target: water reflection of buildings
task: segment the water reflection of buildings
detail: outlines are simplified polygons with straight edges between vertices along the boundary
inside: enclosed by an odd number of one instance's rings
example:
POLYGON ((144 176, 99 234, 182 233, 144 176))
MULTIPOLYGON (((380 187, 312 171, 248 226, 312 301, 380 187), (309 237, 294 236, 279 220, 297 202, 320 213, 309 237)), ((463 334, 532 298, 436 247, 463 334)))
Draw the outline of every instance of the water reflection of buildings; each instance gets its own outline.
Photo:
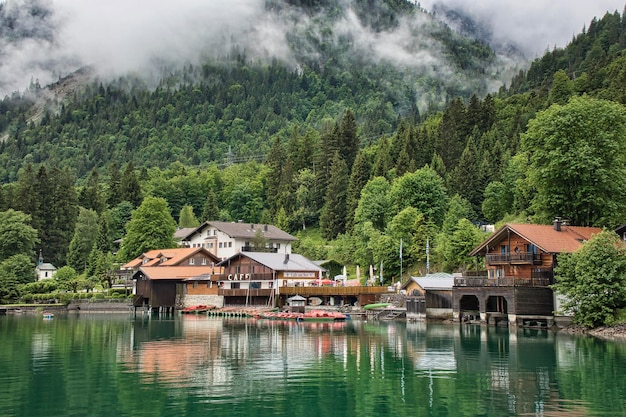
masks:
POLYGON ((435 325, 428 323, 400 323, 332 322, 302 323, 287 321, 207 318, 203 316, 185 316, 170 323, 136 324, 133 331, 133 343, 120 355, 125 365, 143 375, 147 382, 157 381, 179 387, 194 386, 194 391, 227 402, 249 393, 270 393, 284 381, 305 378, 330 366, 336 370, 362 374, 366 378, 389 378, 390 383, 398 383, 397 395, 404 400, 406 386, 411 387, 413 396, 419 390, 426 391, 430 405, 436 404, 439 398, 451 395, 458 396, 457 402, 471 402, 484 397, 488 415, 574 416, 587 414, 584 403, 564 400, 559 388, 555 369, 575 362, 574 347, 568 338, 560 338, 547 331, 521 330, 517 332, 494 327, 466 325, 435 325))
POLYGON ((556 373, 559 352, 564 345, 568 345, 567 338, 558 338, 556 333, 550 331, 525 329, 516 331, 498 327, 463 325, 457 334, 454 350, 457 361, 457 372, 465 374, 485 375, 483 381, 487 383, 492 396, 501 401, 495 401, 490 405, 499 412, 511 415, 564 416, 588 415, 588 411, 582 401, 565 401, 560 394, 556 373))

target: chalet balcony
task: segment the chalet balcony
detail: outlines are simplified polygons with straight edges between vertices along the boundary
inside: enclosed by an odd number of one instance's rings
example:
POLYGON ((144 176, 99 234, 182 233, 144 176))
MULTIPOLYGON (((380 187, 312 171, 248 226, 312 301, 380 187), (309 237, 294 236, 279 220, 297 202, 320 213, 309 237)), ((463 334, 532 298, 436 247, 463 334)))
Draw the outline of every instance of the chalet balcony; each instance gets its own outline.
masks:
POLYGON ((313 286, 308 287, 300 286, 281 286, 279 289, 279 294, 287 296, 292 296, 299 295, 304 297, 321 296, 349 296, 372 295, 377 295, 391 292, 387 286, 321 286, 317 287, 313 286))
POLYGON ((274 291, 273 289, 218 289, 218 295, 230 297, 270 297, 274 291))
POLYGON ((540 265, 542 262, 541 255, 536 253, 528 252, 517 252, 519 253, 512 252, 514 253, 496 254, 486 254, 486 261, 487 265, 510 264, 529 264, 540 265))
POLYGON ((278 253, 278 248, 270 247, 262 247, 246 246, 242 246, 241 249, 242 252, 257 252, 274 253, 278 253))

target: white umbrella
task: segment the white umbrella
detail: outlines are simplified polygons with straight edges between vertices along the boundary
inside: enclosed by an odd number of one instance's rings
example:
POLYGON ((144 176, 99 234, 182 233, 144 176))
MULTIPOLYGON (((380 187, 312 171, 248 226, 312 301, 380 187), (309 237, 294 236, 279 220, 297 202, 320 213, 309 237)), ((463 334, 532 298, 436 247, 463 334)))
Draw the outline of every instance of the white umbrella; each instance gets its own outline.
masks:
POLYGON ((370 264, 369 269, 369 280, 370 286, 374 281, 374 273, 373 266, 374 265, 370 264))
POLYGON ((356 267, 356 280, 360 282, 360 267, 358 264, 356 267))
POLYGON ((345 264, 343 267, 343 280, 346 280, 347 278, 347 272, 345 264))

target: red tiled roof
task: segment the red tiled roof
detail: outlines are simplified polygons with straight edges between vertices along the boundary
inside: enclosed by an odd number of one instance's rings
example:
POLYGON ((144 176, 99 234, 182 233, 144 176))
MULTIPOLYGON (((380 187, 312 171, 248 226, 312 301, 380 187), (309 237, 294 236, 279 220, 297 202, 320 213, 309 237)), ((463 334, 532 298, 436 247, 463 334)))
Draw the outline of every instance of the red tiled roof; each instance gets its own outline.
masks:
POLYGON ((152 250, 142 254, 137 258, 121 266, 121 268, 126 269, 131 268, 135 269, 141 266, 172 266, 177 265, 198 252, 202 251, 217 263, 219 260, 207 250, 203 248, 198 247, 196 248, 176 248, 152 250), (163 257, 166 260, 162 262, 163 257))
POLYGON ((181 280, 206 274, 211 274, 213 267, 209 265, 210 266, 176 266, 164 267, 160 266, 156 267, 140 267, 139 270, 144 273, 147 278, 153 280, 181 280))
POLYGON ((470 256, 474 256, 486 253, 486 247, 495 244, 503 239, 509 231, 518 235, 536 246, 544 252, 556 254, 563 252, 570 253, 575 252, 581 246, 583 242, 591 239, 593 235, 600 233, 602 229, 594 227, 570 226, 566 226, 562 225, 560 231, 555 230, 553 225, 515 224, 506 224, 491 235, 491 236, 470 252, 470 256))

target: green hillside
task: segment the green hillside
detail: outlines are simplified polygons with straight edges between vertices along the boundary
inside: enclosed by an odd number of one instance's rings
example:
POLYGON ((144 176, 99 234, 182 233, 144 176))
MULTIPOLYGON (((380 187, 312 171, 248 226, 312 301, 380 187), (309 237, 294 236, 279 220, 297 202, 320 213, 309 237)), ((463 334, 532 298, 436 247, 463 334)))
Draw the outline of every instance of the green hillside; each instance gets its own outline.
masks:
POLYGON ((303 23, 291 26, 286 38, 293 60, 263 59, 235 44, 228 54, 210 59, 199 65, 187 65, 180 69, 166 69, 158 88, 150 88, 138 77, 123 77, 111 82, 100 80, 84 81, 87 68, 79 75, 83 87, 60 96, 60 85, 71 82, 71 77, 45 89, 36 83, 24 94, 4 99, 0 105, 0 130, 8 134, 0 149, 0 180, 15 181, 17 171, 23 162, 70 165, 82 178, 94 167, 100 169, 112 160, 120 164, 132 161, 136 167, 164 167, 175 161, 188 165, 205 165, 212 162, 223 163, 229 153, 236 161, 262 158, 268 151, 274 134, 285 136, 293 131, 324 130, 348 108, 354 112, 364 143, 395 132, 400 119, 420 120, 421 115, 443 108, 451 98, 469 98, 472 94, 485 95, 490 84, 500 79, 498 58, 488 46, 459 36, 410 2, 386 0, 348 3, 335 1, 313 2, 266 2, 267 14, 277 19, 302 19, 303 23), (27 107, 32 99, 37 103, 29 112, 27 107))
POLYGON ((465 256, 485 236, 475 224, 515 220, 546 223, 558 215, 575 224, 614 227, 626 220, 626 145, 624 17, 614 13, 595 20, 565 48, 547 52, 495 93, 487 95, 485 71, 497 58, 486 46, 459 38, 419 9, 404 2, 371 2, 381 7, 368 14, 353 8, 350 13, 377 34, 405 25, 407 15, 427 19, 431 35, 458 49, 448 48, 450 77, 434 78, 384 62, 370 62, 346 41, 336 42, 337 26, 330 23, 348 13, 331 0, 269 4, 268 9, 285 14, 285 7, 306 11, 312 23, 291 40, 310 48, 294 68, 277 61, 267 63, 246 58, 246 52, 234 49, 229 56, 169 74, 155 90, 134 79, 124 77, 113 82, 90 81, 54 103, 38 118, 28 103, 42 88, 34 84, 27 95, 4 99, 1 110, 3 127, 9 135, 0 145, 1 189, 0 208, 20 210, 31 216, 31 224, 40 233, 34 249, 59 266, 67 263, 90 278, 115 240, 126 236, 124 226, 146 196, 165 199, 170 214, 179 224, 210 219, 274 224, 293 233, 303 233, 295 250, 316 259, 333 259, 346 265, 384 264, 387 281, 398 279, 400 267, 399 247, 402 240, 404 271, 425 271, 427 241, 432 269, 461 272, 476 261, 465 256), (88 235, 99 236, 99 251, 79 238, 88 235), (424 96, 433 99, 422 108, 424 96))

